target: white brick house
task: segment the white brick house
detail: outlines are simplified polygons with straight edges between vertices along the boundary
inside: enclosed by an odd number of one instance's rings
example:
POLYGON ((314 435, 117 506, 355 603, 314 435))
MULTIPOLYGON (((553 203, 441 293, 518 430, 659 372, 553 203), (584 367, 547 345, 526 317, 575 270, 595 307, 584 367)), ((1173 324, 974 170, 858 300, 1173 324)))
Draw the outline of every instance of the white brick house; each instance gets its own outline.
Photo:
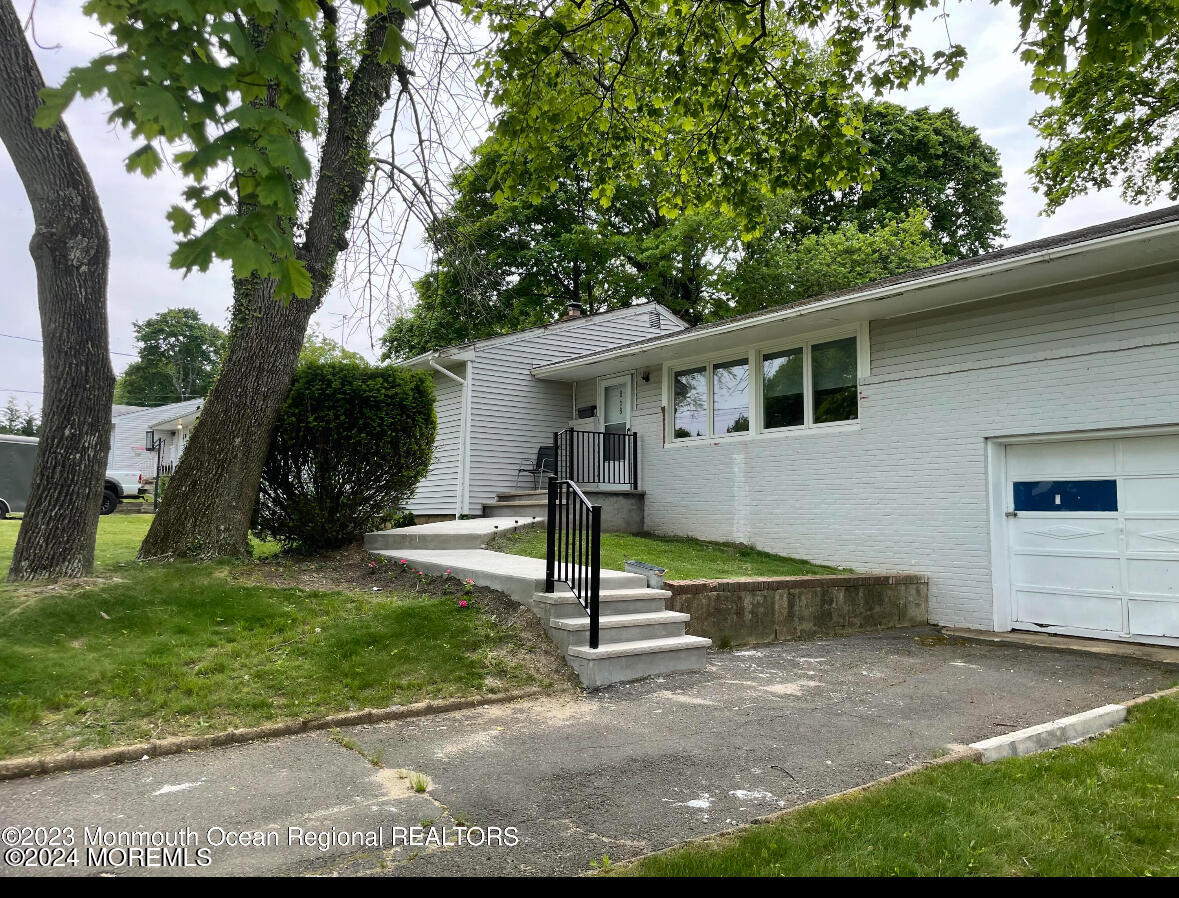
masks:
MULTIPOLYGON (((929 574, 932 622, 988 630, 1023 629, 1179 645, 1179 206, 741 317, 582 353, 563 345, 558 358, 535 357, 526 389, 492 380, 470 403, 506 403, 521 418, 547 383, 572 396, 601 396, 604 384, 623 389, 626 426, 637 433, 647 530, 750 543, 763 549, 864 570, 902 570, 929 574)), ((504 460, 504 471, 522 455, 523 443, 504 460)))

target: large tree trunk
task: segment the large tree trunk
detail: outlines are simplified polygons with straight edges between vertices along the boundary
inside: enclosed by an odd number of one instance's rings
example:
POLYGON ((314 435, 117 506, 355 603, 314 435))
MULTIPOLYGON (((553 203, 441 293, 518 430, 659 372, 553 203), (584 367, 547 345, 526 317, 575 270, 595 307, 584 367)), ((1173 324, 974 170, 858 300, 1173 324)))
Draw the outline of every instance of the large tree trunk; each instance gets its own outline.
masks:
POLYGON ((249 554, 249 528, 257 499, 261 474, 277 417, 290 386, 309 319, 332 284, 337 256, 346 246, 346 234, 369 172, 369 136, 389 95, 394 75, 404 82, 409 73, 402 67, 380 62, 379 55, 389 28, 400 28, 405 16, 396 13, 372 18, 365 30, 365 52, 345 93, 341 93, 337 57, 329 51, 327 129, 312 206, 299 256, 312 278, 312 298, 282 304, 275 299, 273 282, 236 282, 233 320, 222 368, 166 492, 163 503, 141 547, 140 559, 187 556, 206 557, 249 554))
POLYGON ((44 390, 41 436, 35 461, 31 489, 9 573, 10 580, 81 576, 91 570, 110 432, 114 377, 110 361, 106 299, 110 240, 92 180, 63 122, 46 131, 32 124, 44 83, 11 0, 0 0, 0 135, 26 190, 36 223, 30 247, 37 274, 37 290, 43 340, 44 390))
POLYGON ((317 303, 297 300, 284 305, 273 297, 273 281, 235 283, 234 319, 222 369, 208 397, 140 551, 140 559, 183 556, 207 557, 249 554, 248 533, 261 474, 276 418, 288 391, 308 321, 317 303))

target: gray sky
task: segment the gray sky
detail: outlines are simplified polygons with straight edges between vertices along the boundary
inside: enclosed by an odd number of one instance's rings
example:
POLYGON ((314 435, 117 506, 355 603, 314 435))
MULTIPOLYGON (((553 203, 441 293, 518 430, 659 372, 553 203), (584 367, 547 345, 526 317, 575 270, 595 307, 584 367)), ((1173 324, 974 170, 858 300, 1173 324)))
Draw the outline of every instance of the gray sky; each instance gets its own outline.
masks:
MULTIPOLYGON (((163 214, 180 196, 180 180, 165 171, 150 180, 124 172, 123 162, 134 142, 106 123, 107 101, 100 98, 72 105, 65 118, 96 183, 111 235, 111 267, 109 291, 110 338, 112 353, 133 353, 133 323, 172 306, 194 306, 206 320, 223 325, 231 299, 227 266, 185 277, 167 267, 174 240, 163 214)), ((984 139, 999 148, 1007 186, 1005 209, 1012 244, 1150 209, 1124 204, 1116 191, 1103 191, 1072 201, 1050 218, 1038 215, 1042 205, 1026 174, 1037 146, 1036 135, 1027 123, 1040 101, 1028 89, 1028 71, 1015 56, 1018 33, 1014 11, 977 0, 949 5, 951 34, 969 48, 969 62, 956 82, 932 82, 890 98, 909 106, 955 107, 965 123, 978 127, 984 139)), ((7 153, 0 155, 0 268, 4 273, 0 297, 0 333, 35 339, 40 337, 34 268, 27 249, 33 223, 27 200, 7 153)), ((63 0, 40 0, 37 6, 37 35, 41 44, 60 48, 34 51, 48 84, 58 83, 69 67, 85 61, 108 46, 92 21, 81 14, 80 4, 63 0)), ((11 394, 39 408, 42 383, 40 344, 0 336, 0 404, 11 394)), ((357 320, 350 299, 338 291, 330 296, 314 321, 321 330, 356 351, 375 359, 372 344, 384 323, 357 320)), ((930 50, 945 43, 945 25, 928 15, 916 30, 917 41, 930 50)), ((132 360, 132 355, 111 355, 117 373, 132 360)), ((425 258, 416 246, 406 254, 411 265, 425 258)), ((31 0, 15 0, 18 12, 26 14, 31 0)))

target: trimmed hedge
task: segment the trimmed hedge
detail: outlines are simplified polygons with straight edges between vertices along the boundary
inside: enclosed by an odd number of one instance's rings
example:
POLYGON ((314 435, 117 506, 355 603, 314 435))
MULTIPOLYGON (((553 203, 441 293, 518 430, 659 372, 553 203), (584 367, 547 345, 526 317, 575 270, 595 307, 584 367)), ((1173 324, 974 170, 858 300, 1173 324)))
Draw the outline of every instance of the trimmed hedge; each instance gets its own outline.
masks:
POLYGON ((339 361, 301 364, 279 417, 262 477, 256 520, 257 533, 306 554, 343 547, 377 526, 389 509, 406 501, 429 469, 436 430, 433 387, 429 374, 405 369, 339 361))

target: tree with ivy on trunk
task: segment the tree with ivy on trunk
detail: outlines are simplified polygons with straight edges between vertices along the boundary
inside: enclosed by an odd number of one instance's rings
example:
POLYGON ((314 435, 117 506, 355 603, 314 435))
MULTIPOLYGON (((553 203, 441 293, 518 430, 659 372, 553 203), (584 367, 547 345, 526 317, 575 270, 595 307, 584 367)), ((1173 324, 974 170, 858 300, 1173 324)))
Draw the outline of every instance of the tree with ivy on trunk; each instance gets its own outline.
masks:
POLYGON ((0 0, 0 137, 23 184, 33 212, 35 230, 29 247, 36 268, 38 301, 43 339, 44 388, 41 431, 28 500, 8 574, 10 581, 80 576, 91 571, 109 441, 114 375, 110 361, 106 301, 110 241, 94 185, 66 126, 59 121, 50 124, 39 97, 44 82, 12 0, 0 0))
MULTIPOLYGON (((231 329, 223 367, 140 556, 243 554, 266 447, 294 369, 308 320, 332 284, 337 261, 349 240, 391 224, 393 249, 405 238, 404 217, 390 221, 380 210, 393 198, 435 220, 441 201, 438 171, 455 152, 430 129, 439 99, 450 97, 450 123, 456 131, 475 127, 467 113, 484 99, 498 112, 492 132, 514 150, 496 174, 495 203, 516 197, 539 200, 559 181, 570 148, 592 184, 591 197, 607 208, 623 186, 637 186, 650 159, 663 162, 671 177, 656 203, 660 214, 670 219, 696 209, 735 215, 752 237, 766 196, 842 190, 871 179, 854 96, 897 89, 934 75, 957 76, 966 50, 951 40, 930 54, 910 44, 912 16, 932 8, 929 0, 561 0, 537 4, 514 0, 318 0, 89 0, 86 8, 108 29, 116 49, 70 74, 61 89, 43 94, 50 109, 61 110, 75 95, 105 92, 114 104, 113 119, 144 141, 127 163, 148 175, 162 163, 159 142, 191 184, 168 216, 181 239, 172 261, 177 268, 207 270, 215 257, 232 261, 235 279, 231 329), (317 140, 318 169, 314 176, 303 142, 317 140), (422 165, 411 171, 400 154, 408 143, 422 165), (382 156, 371 144, 382 133, 391 150, 382 156), (465 94, 472 65, 479 93, 465 94), (816 49, 828 63, 820 70, 811 64, 816 49), (822 35, 818 48, 799 34, 822 35)), ((1035 65, 1035 87, 1091 57, 1104 66, 1139 66, 1145 42, 1159 42, 1177 29, 1179 9, 1163 0, 1064 6, 1036 0, 1009 0, 1021 13, 1023 59, 1035 65)), ((370 285, 397 260, 369 241, 356 271, 370 285)))
POLYGON ((116 102, 113 117, 146 142, 128 158, 128 167, 150 176, 162 163, 157 142, 181 147, 173 158, 192 183, 168 217, 181 239, 172 261, 178 268, 206 270, 216 256, 233 262, 233 302, 229 334, 221 368, 160 509, 141 548, 141 557, 242 555, 248 552, 248 530, 271 433, 296 366, 310 318, 332 284, 337 258, 347 242, 347 230, 370 173, 369 139, 396 82, 406 91, 410 72, 400 57, 406 41, 402 28, 413 9, 398 3, 364 3, 346 24, 355 43, 340 39, 341 14, 331 3, 277 2, 182 4, 155 2, 96 2, 89 5, 122 49, 70 74, 62 87, 47 97, 61 108, 76 95, 104 91, 116 102), (310 98, 302 68, 320 66, 326 99, 322 116, 310 98), (302 141, 319 138, 318 170, 314 175, 302 141), (209 225, 199 230, 198 215, 209 225))

